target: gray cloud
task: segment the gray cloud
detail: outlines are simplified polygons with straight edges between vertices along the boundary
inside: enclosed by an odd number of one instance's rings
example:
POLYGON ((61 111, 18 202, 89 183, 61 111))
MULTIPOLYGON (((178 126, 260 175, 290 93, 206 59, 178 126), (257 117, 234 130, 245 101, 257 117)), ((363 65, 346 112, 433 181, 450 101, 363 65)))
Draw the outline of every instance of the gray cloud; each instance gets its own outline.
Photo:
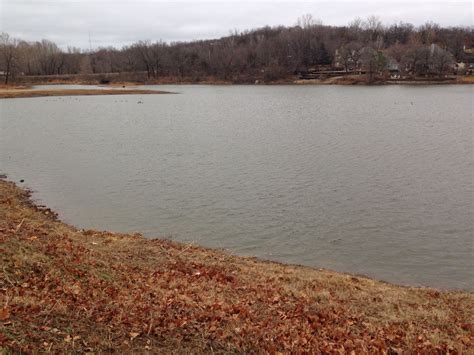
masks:
POLYGON ((221 37, 236 29, 240 31, 270 25, 294 25, 299 16, 308 13, 330 25, 343 25, 358 17, 366 17, 373 14, 379 16, 385 24, 401 21, 408 22, 418 25, 430 21, 446 26, 472 25, 472 1, 466 1, 351 1, 204 1, 113 0, 1 0, 1 31, 7 32, 16 37, 27 40, 39 40, 44 38, 54 41, 64 48, 69 45, 88 49, 90 32, 93 47, 106 46, 123 46, 142 39, 173 41, 183 41, 221 37))

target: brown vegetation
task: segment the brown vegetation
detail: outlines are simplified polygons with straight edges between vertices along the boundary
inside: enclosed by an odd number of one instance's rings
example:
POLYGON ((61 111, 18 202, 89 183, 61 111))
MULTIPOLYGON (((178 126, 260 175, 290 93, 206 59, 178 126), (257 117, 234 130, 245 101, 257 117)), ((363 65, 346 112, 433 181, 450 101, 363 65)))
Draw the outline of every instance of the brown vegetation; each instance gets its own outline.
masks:
POLYGON ((460 78, 456 81, 460 84, 474 84, 474 76, 465 76, 460 78))
POLYGON ((73 96, 96 95, 127 95, 150 94, 165 94, 165 91, 130 89, 61 89, 39 90, 16 88, 0 88, 0 98, 20 98, 33 97, 56 96, 73 96))
POLYGON ((1 268, 0 285, 0 350, 35 352, 167 352, 294 352, 309 351, 314 352, 401 353, 405 350, 416 353, 470 352, 474 343, 473 322, 474 294, 466 292, 442 292, 431 289, 402 287, 355 276, 234 256, 218 251, 158 239, 150 240, 137 235, 126 235, 88 230, 78 230, 57 220, 53 211, 34 205, 29 198, 29 194, 12 183, 0 179, 0 234, 1 268))
POLYGON ((28 85, 10 85, 0 84, 0 91, 9 90, 20 90, 29 89, 32 87, 28 85))
POLYGON ((376 16, 370 16, 366 20, 356 19, 346 26, 326 26, 309 15, 301 17, 296 26, 265 27, 241 32, 234 32, 223 38, 187 42, 139 41, 119 49, 110 47, 87 51, 69 47, 66 52, 49 40, 30 42, 13 38, 5 33, 0 34, 0 80, 6 83, 13 82, 34 83, 37 77, 46 76, 54 80, 57 75, 84 76, 102 75, 104 82, 115 76, 127 76, 121 81, 134 81, 138 82, 173 79, 172 82, 201 82, 210 79, 235 83, 272 82, 286 79, 296 74, 303 74, 313 69, 335 69, 349 73, 364 72, 370 80, 383 78, 398 71, 402 76, 416 77, 472 74, 474 33, 471 27, 442 27, 431 22, 416 27, 408 23, 400 22, 385 26, 376 16))

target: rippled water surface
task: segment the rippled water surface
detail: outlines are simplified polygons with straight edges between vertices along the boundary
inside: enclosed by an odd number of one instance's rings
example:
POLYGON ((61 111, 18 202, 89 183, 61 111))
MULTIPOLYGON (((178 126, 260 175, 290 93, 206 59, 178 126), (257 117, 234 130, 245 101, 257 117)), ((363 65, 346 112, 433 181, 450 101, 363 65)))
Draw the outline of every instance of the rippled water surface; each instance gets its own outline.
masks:
POLYGON ((471 86, 386 87, 298 86, 162 86, 152 87, 181 93, 177 95, 164 95, 57 97, 1 100, 0 170, 14 180, 25 179, 25 185, 37 191, 33 197, 59 212, 62 219, 79 227, 141 232, 148 236, 170 236, 176 240, 229 249, 234 253, 367 275, 396 283, 474 289, 473 244, 474 194, 473 111, 471 86))

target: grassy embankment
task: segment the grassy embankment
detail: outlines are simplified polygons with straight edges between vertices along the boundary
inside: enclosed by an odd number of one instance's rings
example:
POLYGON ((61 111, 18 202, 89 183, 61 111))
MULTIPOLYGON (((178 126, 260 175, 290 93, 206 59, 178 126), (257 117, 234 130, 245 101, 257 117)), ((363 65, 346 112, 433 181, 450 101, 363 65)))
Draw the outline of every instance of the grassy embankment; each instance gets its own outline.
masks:
POLYGON ((431 289, 403 287, 335 272, 281 264, 230 255, 224 252, 157 239, 150 240, 137 235, 126 235, 89 230, 78 230, 56 219, 55 213, 32 203, 27 192, 8 182, 0 179, 0 245, 1 257, 0 300, 0 351, 103 352, 114 350, 120 352, 261 352, 340 351, 357 353, 404 352, 437 352, 472 353, 474 342, 473 326, 474 294, 466 292, 442 292, 431 289))
POLYGON ((20 98, 33 97, 56 96, 72 96, 95 95, 132 95, 155 94, 164 94, 168 92, 154 90, 132 89, 113 89, 115 88, 107 89, 55 89, 35 90, 28 86, 12 86, 0 85, 0 98, 20 98))

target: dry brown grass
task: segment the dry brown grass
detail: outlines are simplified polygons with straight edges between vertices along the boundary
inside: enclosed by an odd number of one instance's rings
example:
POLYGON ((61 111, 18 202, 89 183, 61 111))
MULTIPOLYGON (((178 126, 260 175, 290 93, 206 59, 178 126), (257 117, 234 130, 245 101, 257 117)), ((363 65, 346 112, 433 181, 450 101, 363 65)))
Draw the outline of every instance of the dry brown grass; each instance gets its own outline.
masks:
POLYGON ((311 352, 400 353, 407 351, 415 353, 472 353, 474 335, 473 330, 474 294, 466 292, 442 292, 431 289, 402 287, 355 276, 234 256, 218 251, 158 239, 152 240, 136 235, 125 235, 106 232, 78 230, 57 220, 53 211, 35 206, 29 199, 29 194, 12 183, 0 180, 0 237, 1 267, 0 350, 35 352, 164 352, 311 352))
POLYGON ((462 76, 457 78, 457 82, 461 84, 474 84, 474 75, 469 75, 467 76, 462 76))
POLYGON ((21 98, 34 97, 57 96, 73 96, 96 95, 122 95, 155 94, 165 94, 165 91, 130 89, 62 89, 40 90, 36 90, 21 88, 0 88, 0 98, 21 98))
POLYGON ((13 90, 17 90, 28 89, 32 87, 28 85, 10 85, 0 84, 0 91, 13 90))

